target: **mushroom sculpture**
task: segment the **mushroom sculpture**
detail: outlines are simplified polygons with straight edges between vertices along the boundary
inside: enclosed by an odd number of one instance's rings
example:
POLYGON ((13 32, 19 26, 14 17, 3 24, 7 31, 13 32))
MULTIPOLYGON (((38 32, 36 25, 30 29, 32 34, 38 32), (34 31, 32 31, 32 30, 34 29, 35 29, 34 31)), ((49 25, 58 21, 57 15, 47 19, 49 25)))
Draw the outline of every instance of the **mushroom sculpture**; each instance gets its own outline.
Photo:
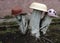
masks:
POLYGON ((42 31, 43 35, 47 33, 46 32, 53 18, 58 18, 57 14, 56 16, 56 11, 53 9, 49 9, 47 14, 45 16, 42 22, 41 26, 40 31, 42 31))
POLYGON ((40 3, 35 2, 31 4, 30 7, 32 10, 33 8, 33 11, 31 15, 30 24, 29 23, 31 31, 31 35, 37 37, 35 38, 39 38, 40 34, 39 31, 40 30, 39 27, 40 19, 42 18, 43 12, 47 12, 47 6, 44 4, 42 4, 40 3))
POLYGON ((22 34, 25 34, 27 29, 27 23, 25 17, 26 13, 22 13, 22 9, 18 6, 15 6, 12 10, 12 16, 13 14, 16 18, 16 20, 19 26, 19 28, 22 34))

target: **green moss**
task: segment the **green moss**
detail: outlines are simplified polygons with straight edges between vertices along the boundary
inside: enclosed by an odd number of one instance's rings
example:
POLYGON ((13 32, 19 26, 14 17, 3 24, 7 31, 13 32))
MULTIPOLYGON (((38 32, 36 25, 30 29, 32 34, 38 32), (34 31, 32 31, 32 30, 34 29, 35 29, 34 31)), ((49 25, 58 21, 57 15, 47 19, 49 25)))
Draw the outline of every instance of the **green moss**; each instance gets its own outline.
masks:
POLYGON ((13 18, 13 16, 9 15, 8 15, 3 18, 8 19, 13 18))
POLYGON ((2 43, 2 41, 0 41, 0 43, 2 43))
POLYGON ((51 25, 50 24, 49 29, 60 29, 60 24, 53 24, 55 25, 51 25))
POLYGON ((51 21, 55 22, 59 22, 60 21, 60 17, 59 19, 54 19, 51 21))
POLYGON ((6 22, 0 23, 0 26, 7 25, 17 25, 17 22, 13 21, 14 22, 6 22))

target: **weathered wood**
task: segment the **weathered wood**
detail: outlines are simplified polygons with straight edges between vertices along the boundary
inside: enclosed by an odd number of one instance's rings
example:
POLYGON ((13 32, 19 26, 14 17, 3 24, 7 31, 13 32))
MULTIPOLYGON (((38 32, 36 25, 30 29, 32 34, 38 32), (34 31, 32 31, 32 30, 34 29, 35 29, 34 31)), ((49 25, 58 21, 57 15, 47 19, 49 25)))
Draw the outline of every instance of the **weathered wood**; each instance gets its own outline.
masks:
POLYGON ((16 18, 6 19, 2 18, 4 19, 0 19, 0 23, 7 22, 12 22, 16 21, 16 18))
POLYGON ((19 25, 2 25, 4 26, 0 26, 0 29, 5 27, 7 28, 10 27, 8 28, 13 27, 19 27, 19 25))

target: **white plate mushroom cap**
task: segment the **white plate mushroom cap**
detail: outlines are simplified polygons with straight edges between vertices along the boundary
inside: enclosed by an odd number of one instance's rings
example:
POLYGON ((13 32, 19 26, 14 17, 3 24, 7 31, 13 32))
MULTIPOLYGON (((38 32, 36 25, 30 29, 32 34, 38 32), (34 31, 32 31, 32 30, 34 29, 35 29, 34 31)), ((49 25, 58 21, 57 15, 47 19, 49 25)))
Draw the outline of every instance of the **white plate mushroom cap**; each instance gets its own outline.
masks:
POLYGON ((48 11, 48 15, 52 17, 57 17, 58 18, 57 14, 56 16, 56 11, 53 9, 49 9, 48 11))
POLYGON ((30 8, 42 11, 47 12, 47 6, 44 4, 39 3, 35 2, 33 2, 30 6, 30 8))

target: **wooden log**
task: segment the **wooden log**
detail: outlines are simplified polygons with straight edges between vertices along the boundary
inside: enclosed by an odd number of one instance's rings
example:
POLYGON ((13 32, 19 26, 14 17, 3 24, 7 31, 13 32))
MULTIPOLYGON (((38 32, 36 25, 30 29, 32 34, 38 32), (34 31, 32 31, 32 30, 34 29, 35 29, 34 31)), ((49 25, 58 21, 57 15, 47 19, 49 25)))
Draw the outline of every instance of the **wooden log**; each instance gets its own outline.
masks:
POLYGON ((0 30, 2 28, 8 28, 15 27, 19 27, 19 25, 2 25, 4 26, 0 26, 0 30))

